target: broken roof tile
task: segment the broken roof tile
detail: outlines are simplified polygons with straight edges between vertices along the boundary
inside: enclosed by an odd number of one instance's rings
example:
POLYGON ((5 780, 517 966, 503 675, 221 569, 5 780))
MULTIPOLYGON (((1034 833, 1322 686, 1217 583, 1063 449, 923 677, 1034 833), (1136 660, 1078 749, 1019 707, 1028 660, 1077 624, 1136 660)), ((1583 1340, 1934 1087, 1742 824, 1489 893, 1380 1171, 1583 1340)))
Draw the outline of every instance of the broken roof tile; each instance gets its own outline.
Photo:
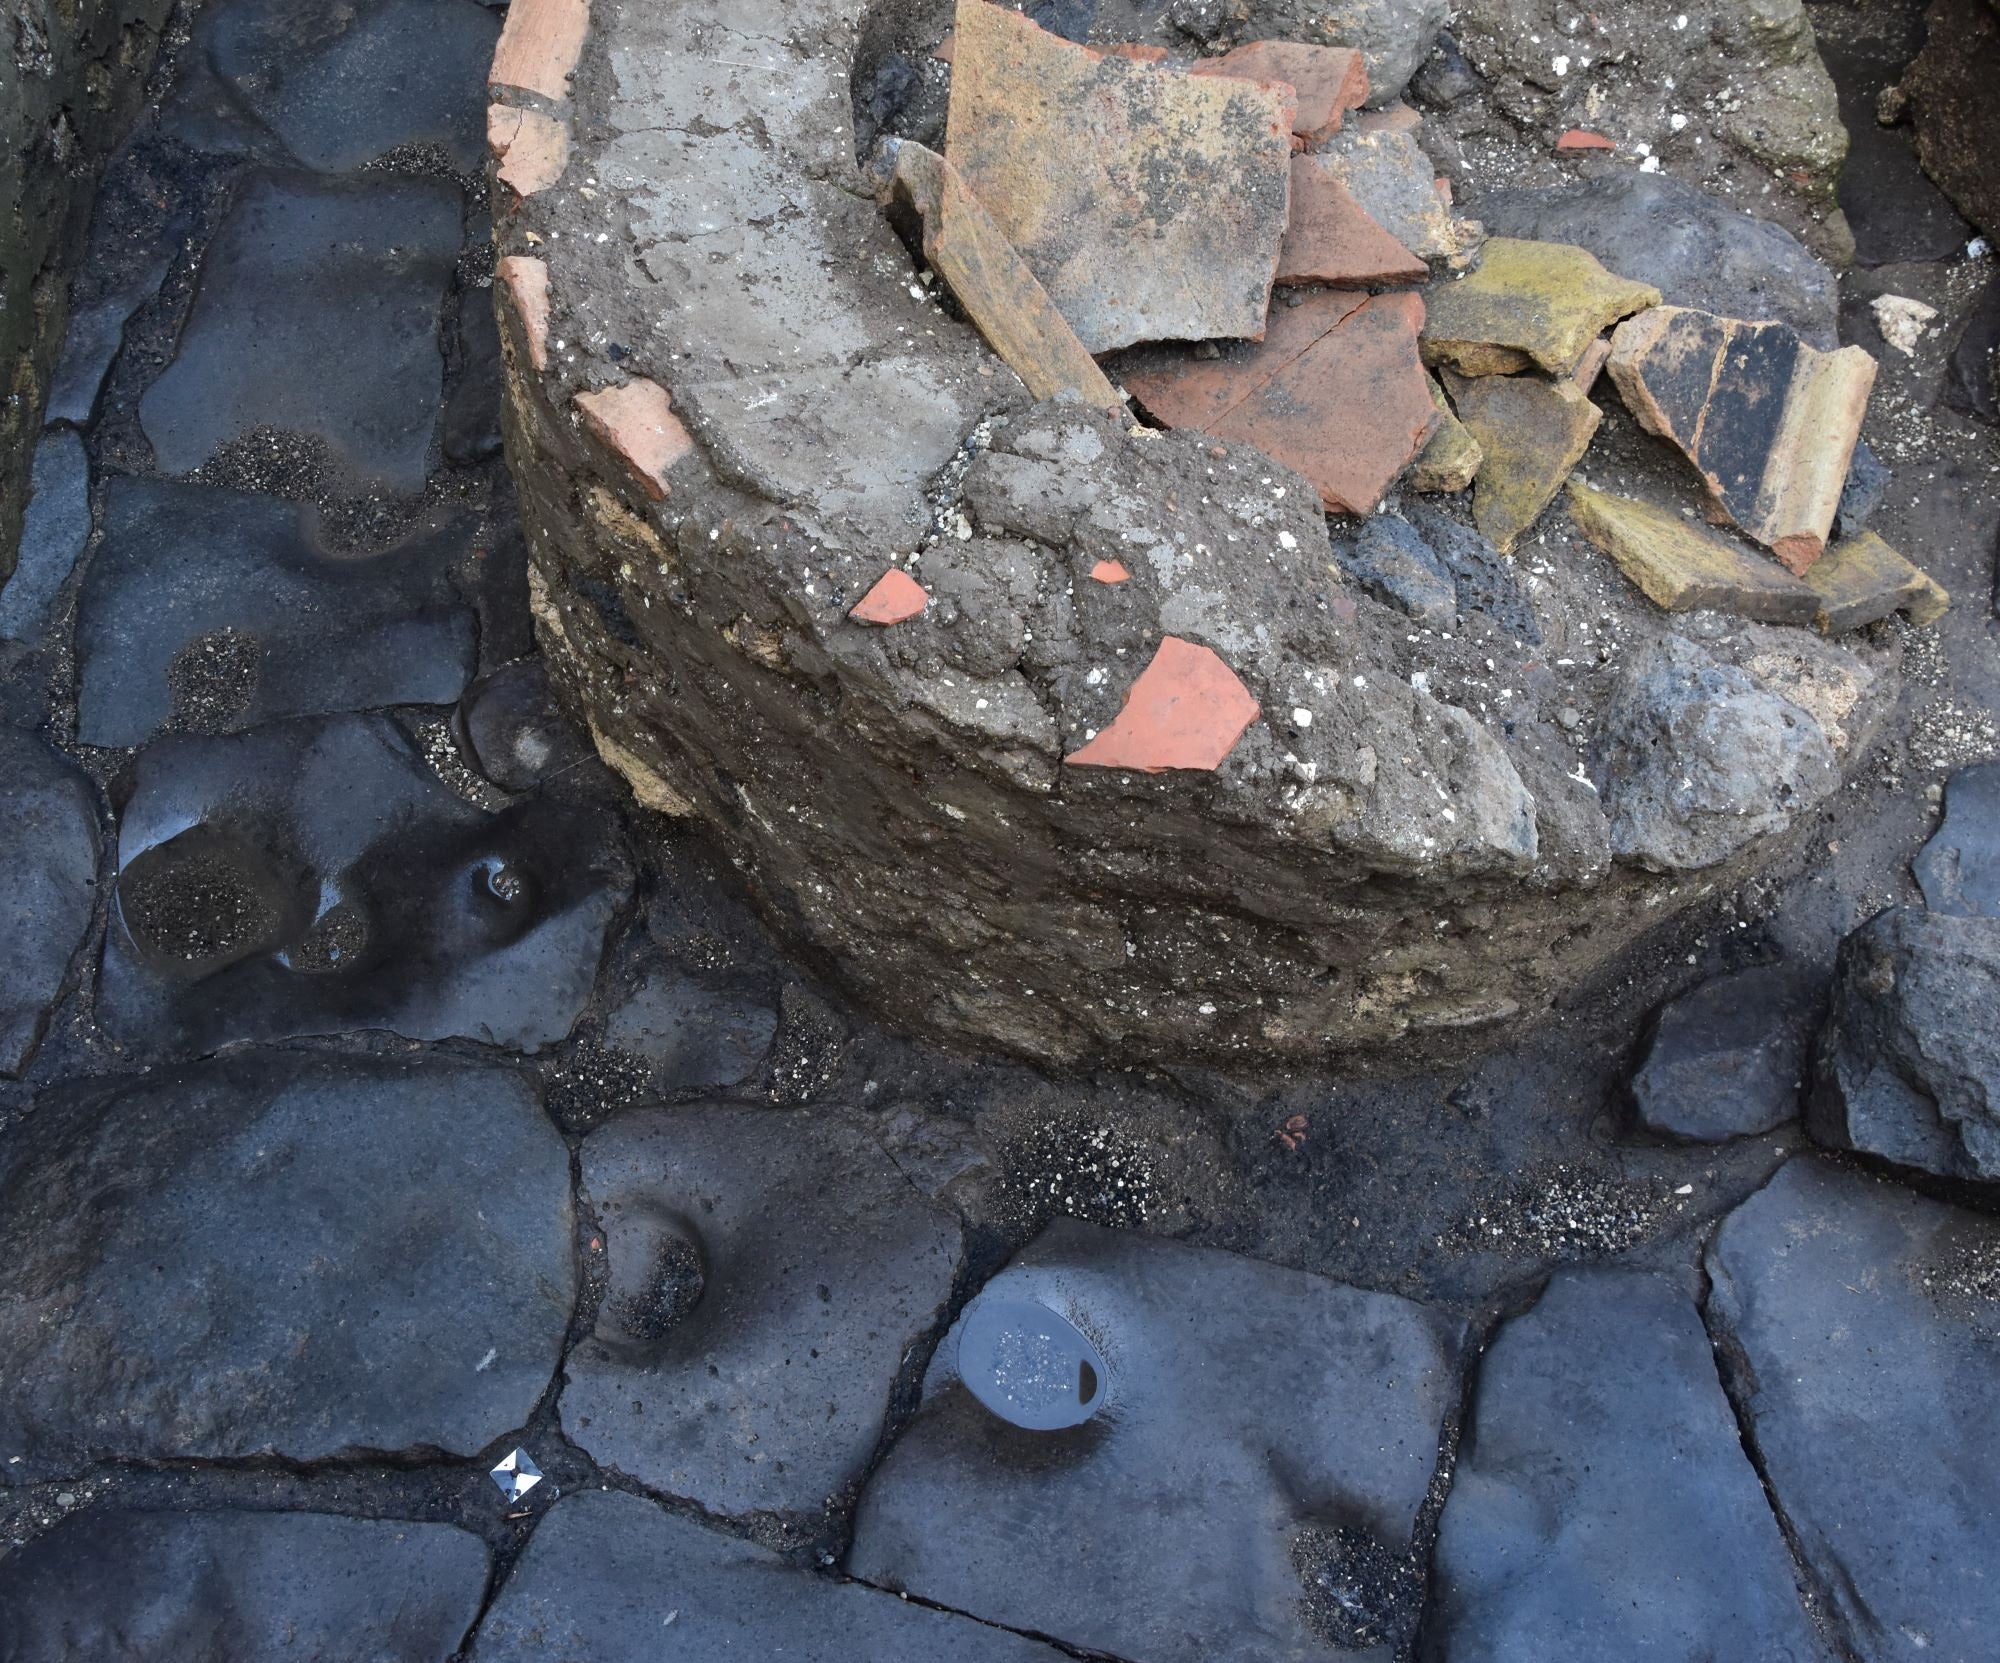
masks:
POLYGON ((922 614, 928 606, 929 595, 909 573, 900 567, 890 567, 848 614, 851 619, 861 623, 884 626, 905 622, 922 614))
POLYGON ((1570 517, 1592 543, 1609 556, 1646 596, 1666 611, 1720 610, 1760 623, 1804 624, 1812 621, 1822 602, 1812 589, 1764 556, 1716 536, 1670 508, 1598 490, 1577 479, 1567 488, 1570 517))
POLYGON ((1128 568, 1120 561, 1109 559, 1101 559, 1094 564, 1090 573, 1092 579, 1102 584, 1115 585, 1129 581, 1131 574, 1128 568))
POLYGON ((1346 185, 1365 212, 1402 245, 1423 258, 1460 263, 1476 251, 1485 233, 1478 222, 1453 216, 1449 197, 1439 191, 1437 169, 1410 131, 1392 126, 1367 130, 1353 124, 1333 137, 1317 152, 1319 164, 1346 185))
POLYGON ((1426 280, 1429 274, 1427 263, 1400 244, 1367 214, 1345 185, 1310 156, 1300 155, 1292 162, 1292 211, 1279 262, 1279 283, 1384 284, 1426 280))
POLYGON ((1472 485, 1484 458, 1477 440, 1458 419, 1435 380, 1427 377, 1431 397, 1440 414, 1439 424, 1406 476, 1406 483, 1412 491, 1428 494, 1446 494, 1464 490, 1472 485))
POLYGON ((1598 337, 1588 345, 1571 374, 1571 378, 1583 393, 1590 395, 1610 355, 1611 343, 1607 337, 1598 337))
POLYGON ((906 205, 921 218, 924 256, 943 279, 989 345, 1011 367, 1038 401, 1068 395, 1097 408, 1117 408, 1123 401, 1051 301, 1044 288, 952 166, 933 151, 911 141, 896 141, 885 155, 888 170, 881 194, 906 205))
POLYGON ((1368 74, 1360 51, 1353 49, 1274 40, 1247 43, 1219 56, 1198 61, 1191 71, 1197 75, 1230 77, 1257 82, 1277 82, 1294 88, 1298 102, 1292 130, 1310 144, 1317 144, 1341 128, 1345 114, 1362 106, 1369 93, 1368 74))
POLYGON ((1903 557, 1875 533, 1865 531, 1833 545, 1804 575, 1803 581, 1819 602, 1813 621, 1827 634, 1844 633, 1880 620, 1901 609, 1913 624, 1922 627, 1937 621, 1949 607, 1949 595, 1934 579, 1903 557))
POLYGON ((1449 366, 1466 375, 1512 374, 1533 366, 1561 376, 1573 371, 1594 338, 1626 315, 1661 302, 1658 289, 1613 275, 1589 252, 1573 245, 1497 237, 1487 242, 1479 270, 1432 288, 1423 349, 1427 363, 1449 366))
POLYGON ((522 89, 559 102, 569 97, 569 80, 577 65, 589 24, 589 0, 514 0, 507 10, 489 74, 489 85, 522 89))
POLYGON ((1716 511, 1773 551, 1792 572, 1804 574, 1825 548, 1876 372, 1873 357, 1854 345, 1828 353, 1812 349, 1787 324, 1730 319, 1687 308, 1660 306, 1618 326, 1607 368, 1627 406, 1645 429, 1668 439, 1695 465, 1716 511))
POLYGON ((945 153, 1093 354, 1144 341, 1261 337, 1289 209, 1292 108, 1291 89, 1149 65, 1073 44, 989 0, 959 0, 945 153))
POLYGON ((547 340, 551 309, 548 266, 536 257, 509 255, 498 260, 497 272, 523 333, 531 365, 538 371, 548 368, 547 340))
POLYGON ((1217 343, 1212 357, 1195 356, 1179 346, 1138 353, 1119 370, 1125 385, 1157 418, 1171 426, 1215 433, 1229 412, 1364 303, 1366 295, 1348 290, 1324 289, 1301 295, 1299 305, 1278 304, 1272 308, 1263 340, 1217 343))
POLYGON ((588 431, 619 455, 647 497, 660 501, 669 495, 668 475, 673 467, 694 450, 692 438, 671 408, 671 397, 665 388, 646 378, 635 378, 619 386, 575 395, 574 402, 588 431))
POLYGON ((1600 133, 1581 129, 1569 129, 1559 136, 1554 148, 1558 154, 1613 151, 1617 148, 1614 140, 1600 133))
POLYGON ((1232 669, 1211 648, 1167 635, 1144 671, 1136 678, 1116 719, 1066 760, 1067 764, 1154 772, 1169 770, 1214 770, 1225 760, 1261 709, 1232 669))
POLYGON ((1484 457, 1474 488, 1473 516, 1477 527, 1503 553, 1509 553, 1553 498, 1588 447, 1603 416, 1569 379, 1551 382, 1537 375, 1462 377, 1446 372, 1446 387, 1459 416, 1481 447, 1484 457))
POLYGON ((567 166, 570 142, 567 124, 541 111, 494 104, 488 108, 487 145, 496 162, 496 176, 519 198, 527 198, 558 182, 567 166))

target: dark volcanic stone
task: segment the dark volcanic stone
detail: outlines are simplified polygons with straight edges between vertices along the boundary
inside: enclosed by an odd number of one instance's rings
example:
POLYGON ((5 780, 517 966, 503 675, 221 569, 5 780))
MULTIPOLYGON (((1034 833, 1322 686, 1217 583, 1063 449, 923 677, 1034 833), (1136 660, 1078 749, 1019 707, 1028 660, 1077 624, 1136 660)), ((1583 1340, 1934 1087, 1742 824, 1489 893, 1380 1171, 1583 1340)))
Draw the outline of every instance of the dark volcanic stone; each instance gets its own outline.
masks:
POLYGON ((1811 1044, 1824 1003, 1823 989, 1812 977, 1790 966, 1773 964, 1718 978, 1667 1005, 1660 1013, 1644 1059, 1630 1083, 1638 1119, 1648 1130, 1691 1142, 1714 1143, 1767 1132, 1797 1115, 1808 1071, 1811 1044))
POLYGON ((488 778, 508 791, 524 791, 591 754, 582 734, 556 704, 540 658, 528 658, 505 666, 480 681, 465 702, 465 727, 478 764, 488 778))
POLYGON ((527 1419, 554 1372, 575 1292, 568 1154, 528 1088, 512 1071, 445 1063, 359 1061, 293 1053, 250 1053, 176 1072, 54 1089, 9 1134, 0 1183, 0 1447, 22 1459, 0 1467, 6 1482, 32 1482, 108 1459, 325 1458, 374 1451, 474 1451, 527 1419))
POLYGON ((237 1042, 382 1028, 415 1039, 464 1038, 531 1052, 568 1034, 592 988, 607 930, 628 899, 633 874, 615 821, 607 809, 539 795, 492 816, 458 799, 433 776, 396 724, 380 716, 311 717, 225 738, 168 737, 140 754, 120 827, 118 891, 100 979, 98 1019, 122 1043, 155 1054, 190 1054, 237 1042))
POLYGON ((1950 375, 1945 394, 1947 402, 1969 410, 1986 421, 2000 423, 2000 377, 1996 379, 1996 365, 2000 365, 2000 278, 1989 282, 1953 346, 1950 362, 1950 375))
POLYGON ((501 351, 492 293, 490 289, 470 291, 463 299, 459 319, 458 378, 444 409, 442 450, 447 460, 467 465, 500 453, 501 351))
POLYGON ((0 875, 0 955, 4 955, 4 973, 0 973, 0 1075, 17 1073, 34 1053, 71 961, 89 928, 94 907, 100 846, 96 795, 83 775, 35 736, 0 728, 0 875))
MULTIPOLYGON (((125 325, 136 310, 157 292, 170 266, 165 256, 155 256, 134 267, 124 280, 107 286, 96 298, 72 307, 62 355, 51 381, 44 419, 50 422, 65 421, 81 425, 90 421, 106 375, 122 344, 125 325)), ((88 281, 116 256, 94 246, 90 264, 78 278, 88 281)))
POLYGON ((471 1655, 475 1663, 765 1663, 1058 1663, 1062 1655, 1046 1646, 949 1614, 932 1611, 862 1587, 789 1568, 764 1548, 705 1529, 632 1494, 586 1490, 561 1500, 543 1521, 480 1628, 471 1655))
POLYGON ((1864 440, 1856 443, 1836 511, 1836 535, 1844 539, 1866 526, 1893 477, 1892 471, 1864 440))
POLYGON ((956 1219, 924 1199, 873 1139, 817 1113, 715 1107, 631 1114, 587 1138, 582 1154, 584 1191, 604 1234, 610 1277, 595 1331, 569 1358, 561 1408, 566 1431, 601 1463, 720 1514, 819 1510, 860 1477, 878 1441, 893 1386, 907 1354, 930 1330, 949 1296, 961 1249, 956 1219))
POLYGON ((1813 1137, 1830 1147, 1852 1149, 1951 1178, 2000 1179, 2000 918, 1946 916, 1916 908, 1895 908, 1880 914, 1842 942, 1832 1011, 1821 1040, 1807 1122, 1813 1137))
POLYGON ((1810 1571, 1863 1663, 1986 1663, 2000 1627, 2000 1579, 1993 1574, 1994 1545, 2000 1534, 2000 1290, 2000 1231, 1992 1221, 1811 1158, 1797 1158, 1724 1221, 1706 1256, 1713 1287, 1707 1310, 1751 1444, 1810 1571))
POLYGON ((0 592, 0 640, 37 645, 47 627, 58 594, 84 548, 90 532, 89 465, 81 437, 66 429, 49 429, 36 448, 31 480, 31 495, 25 513, 17 567, 0 592))
POLYGON ((1430 548, 1454 581, 1459 610, 1481 614, 1530 645, 1539 644, 1542 638, 1533 608, 1522 589, 1512 567, 1485 536, 1429 503, 1410 504, 1405 510, 1430 548))
POLYGON ((1458 614, 1457 592, 1451 575, 1415 527, 1393 515, 1380 515, 1366 521, 1350 543, 1344 539, 1335 542, 1334 551, 1344 573, 1369 594, 1425 623, 1448 629, 1458 614))
POLYGON ((677 971, 664 967, 653 970, 633 993, 606 1018, 604 1042, 645 1062, 659 1088, 668 1092, 713 1091, 744 1084, 760 1071, 770 1054, 779 1019, 775 1005, 759 996, 709 988, 677 971))
POLYGON ((443 1663, 454 1655, 480 1610, 489 1569, 489 1553, 477 1537, 455 1526, 298 1513, 229 1512, 188 1514, 95 1510, 71 1516, 42 1538, 0 1560, 0 1644, 9 1663, 217 1663, 285 1658, 305 1663, 443 1663))
POLYGON ((1989 763, 1962 770, 1947 784, 1945 820, 1914 862, 1914 871, 1930 911, 1966 917, 2000 918, 2000 763, 1989 763))
POLYGON ((1505 190, 1481 197, 1469 207, 1494 235, 1579 244, 1594 254, 1615 274, 1657 286, 1667 303, 1755 321, 1775 320, 1787 323, 1816 348, 1836 348, 1838 300, 1833 274, 1787 231, 1744 213, 1699 190, 1667 177, 1625 168, 1591 179, 1554 188, 1505 190))
POLYGON ((333 555, 316 541, 305 511, 285 501, 171 482, 120 477, 107 486, 101 539, 84 579, 77 616, 79 739, 106 747, 141 745, 171 723, 207 731, 234 731, 277 718, 409 704, 452 704, 474 668, 474 616, 449 586, 448 568, 469 542, 470 524, 455 517, 376 556, 333 555), (198 663, 221 637, 229 637, 230 687, 198 673, 198 663))
POLYGON ((461 197, 452 185, 387 179, 340 184, 301 176, 259 175, 247 183, 204 257, 199 287, 174 360, 140 401, 141 422, 163 471, 185 475, 258 428, 297 432, 323 442, 354 484, 413 494, 422 488, 443 383, 437 312, 461 242, 461 197))
POLYGON ((1986 0, 1935 0, 1925 15, 1926 45, 1901 82, 1909 98, 1919 157, 1925 169, 1959 210, 1991 237, 2000 237, 2000 103, 1994 99, 1995 78, 2000 76, 2000 12, 1986 0))
POLYGON ((1831 1663, 1801 1609, 1793 1565, 1756 1473, 1744 1453, 1700 1317, 1690 1300, 1662 1278, 1638 1272, 1560 1270, 1531 1312, 1506 1324, 1487 1352, 1439 1532, 1431 1612, 1437 1663, 1710 1663, 1726 1658, 1765 1663, 1831 1663))
POLYGON ((920 1410, 862 1493, 849 1569, 869 1581, 1085 1649, 1161 1663, 1326 1658, 1332 1640, 1385 1660, 1410 1631, 1420 1579, 1408 1574, 1411 1534, 1437 1460, 1440 1422, 1455 1393, 1456 1325, 1414 1304, 1247 1259, 1065 1220, 1052 1225, 983 1290, 936 1352, 920 1410), (960 1333, 989 1299, 1042 1303, 1089 1336, 1109 1368, 1102 1410, 1065 1432, 1024 1432, 984 1408, 958 1375, 960 1333))

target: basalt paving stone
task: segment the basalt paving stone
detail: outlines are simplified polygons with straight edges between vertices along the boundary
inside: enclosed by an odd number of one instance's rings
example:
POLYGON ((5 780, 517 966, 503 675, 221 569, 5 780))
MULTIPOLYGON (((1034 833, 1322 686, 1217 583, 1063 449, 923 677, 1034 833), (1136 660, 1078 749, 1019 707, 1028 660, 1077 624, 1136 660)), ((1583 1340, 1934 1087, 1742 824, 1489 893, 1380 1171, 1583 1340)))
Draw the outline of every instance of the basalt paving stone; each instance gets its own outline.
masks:
POLYGON ((448 1663, 480 1613, 491 1557, 478 1537, 453 1525, 301 1513, 229 1512, 187 1514, 100 1509, 70 1516, 53 1530, 0 1561, 0 1644, 9 1663, 216 1663, 287 1658, 312 1663, 448 1663))
POLYGON ((1689 1142, 1716 1143, 1772 1130, 1797 1116, 1810 1072, 1810 1047, 1825 1004, 1824 984, 1795 966, 1760 966, 1714 979, 1667 1005, 1658 1015, 1630 1087, 1638 1120, 1648 1131, 1689 1142))
POLYGON ((230 1043, 378 1029, 421 1040, 460 1038, 531 1052, 567 1035, 591 990, 607 930, 628 899, 633 873, 609 811, 543 793, 490 816, 447 791, 394 722, 379 716, 334 716, 276 724, 229 738, 170 736, 140 753, 120 824, 118 888, 100 976, 98 1018, 113 1039, 148 1055, 197 1054, 230 1043))
POLYGON ((144 302, 158 291, 170 265, 162 256, 140 266, 127 281, 96 299, 72 306, 61 356, 51 381, 43 419, 48 422, 65 421, 82 425, 90 420, 106 375, 122 343, 126 323, 144 302))
POLYGON ((453 590, 447 571, 471 543, 471 524, 463 517, 443 518, 396 547, 368 557, 336 554, 318 543, 311 511, 283 500, 167 481, 117 477, 106 487, 101 540, 87 568, 77 608, 78 736, 86 745, 140 746, 173 723, 209 731, 235 731, 277 718, 406 704, 449 704, 457 700, 474 670, 475 616, 453 590), (226 678, 202 668, 226 660, 226 678))
POLYGON ((1423 337, 1425 361, 1431 365, 1447 364, 1465 375, 1509 375, 1535 367, 1559 376, 1571 374, 1594 339, 1628 314, 1661 303, 1658 289, 1611 274, 1589 252, 1573 245, 1496 237, 1487 242, 1478 271, 1437 284, 1427 291, 1427 317, 1423 337))
POLYGON ((84 776, 38 737, 12 729, 0 729, 0 798, 7 806, 0 818, 0 950, 5 956, 5 975, 0 977, 0 1075, 17 1073, 34 1053, 71 962, 89 927, 95 903, 100 844, 96 795, 84 776))
POLYGON ((1549 381, 1537 375, 1483 375, 1468 379, 1446 372, 1445 385, 1459 418, 1481 448, 1482 462, 1473 487, 1473 518, 1481 533, 1503 554, 1511 552, 1521 536, 1531 529, 1588 449, 1603 414, 1571 380, 1549 381))
POLYGON ((491 287, 469 290, 462 298, 458 323, 458 379, 445 406, 442 442, 444 457, 451 462, 467 465, 500 454, 501 347, 491 287))
POLYGON ((45 431, 36 449, 16 568, 0 590, 0 640, 34 646, 41 642, 61 587, 70 575, 90 533, 89 466, 82 438, 70 429, 54 428, 45 431))
POLYGON ((28 1484, 107 1460, 323 1459, 374 1452, 442 1450, 466 1456, 527 1419, 553 1376, 575 1293, 568 1152, 515 1072, 436 1061, 373 1061, 265 1051, 151 1075, 54 1088, 11 1130, 0 1169, 0 1363, 11 1386, 0 1404, 1 1479, 28 1484))
POLYGON ((951 1614, 933 1611, 866 1588, 792 1568, 761 1547, 710 1530, 628 1493, 597 1490, 567 1496, 550 1509, 481 1625, 470 1655, 478 1663, 702 1663, 760 1663, 781 1658, 789 1663, 1061 1663, 1056 1649, 951 1614))
POLYGON ((1763 1663, 1833 1663, 1803 1612, 1787 1546, 1739 1437, 1700 1316, 1690 1298, 1662 1277, 1633 1271, 1559 1270, 1531 1311, 1506 1323, 1486 1353, 1438 1536, 1428 1656, 1438 1663, 1711 1663, 1723 1657, 1763 1663))
POLYGON ((860 1478, 879 1438, 898 1370, 945 1306, 961 1253, 957 1220, 922 1197, 875 1140, 813 1111, 710 1107, 633 1113, 589 1136, 582 1150, 583 1187, 606 1242, 608 1283, 595 1328, 568 1359, 560 1411, 566 1431, 601 1464, 716 1513, 818 1512, 860 1478))
POLYGON ((708 987, 677 970, 657 967, 605 1018, 604 1043, 641 1061, 650 1072, 652 1085, 665 1092, 720 1091, 743 1085, 759 1074, 768 1060, 777 1026, 777 1010, 771 1002, 757 996, 708 987))
POLYGON ((1142 341, 1261 336, 1289 207, 1293 97, 1290 88, 1176 71, 1076 46, 988 0, 959 0, 946 154, 1091 353, 1101 353, 1142 341))
POLYGON ((173 361, 142 397, 139 419, 163 471, 184 475, 212 459, 221 448, 261 428, 291 431, 322 440, 352 476, 352 483, 411 494, 422 488, 443 385, 437 314, 462 241, 460 194, 453 185, 384 178, 339 183, 301 175, 259 174, 246 183, 203 258, 199 285, 173 361))
POLYGON ((1952 777, 1945 791, 1946 817, 1914 863, 1915 875, 1930 911, 1957 916, 2000 918, 2000 762, 1965 769, 1952 777))
POLYGON ((1950 361, 1950 376, 1945 395, 1947 403, 1970 411, 1989 423, 2000 422, 2000 376, 1996 376, 1996 367, 2000 367, 2000 278, 1988 282, 1978 303, 1954 343, 1950 361))
POLYGON ((592 755, 586 737, 557 705, 540 658, 527 658, 502 667, 473 686, 464 703, 464 724, 477 764, 491 781, 509 791, 527 791, 592 755))
POLYGON ((1457 1325, 1410 1302, 1222 1253, 1065 1220, 1052 1225, 980 1292, 935 1354, 920 1409, 862 1493, 848 1569, 870 1582, 1088 1650, 1155 1663, 1301 1660, 1354 1654, 1387 1660, 1409 1633, 1420 1578, 1408 1561, 1412 1530, 1436 1465, 1441 1420, 1456 1394, 1457 1325), (1067 1393, 1086 1418, 1062 1431, 1033 1431, 987 1408, 961 1375, 963 1336, 992 1302, 1012 1300, 1049 1312, 1032 1324, 1009 1321, 1013 1344, 979 1348, 1002 1372, 981 1382, 984 1397, 1052 1405, 1067 1393), (1064 1325, 1087 1337, 1087 1350, 1054 1343, 1064 1325))
POLYGON ((2000 1263, 2000 1233, 1993 1221, 1810 1157, 1797 1157, 1724 1221, 1705 1257, 1712 1284, 1707 1324, 1719 1343, 1749 1442, 1806 1564, 1862 1663, 1984 1663, 2000 1620, 2000 1577, 1994 1574, 1995 1541, 2000 1539, 2000 1445, 1991 1434, 2000 1410, 2000 1305, 1993 1268, 2000 1263))

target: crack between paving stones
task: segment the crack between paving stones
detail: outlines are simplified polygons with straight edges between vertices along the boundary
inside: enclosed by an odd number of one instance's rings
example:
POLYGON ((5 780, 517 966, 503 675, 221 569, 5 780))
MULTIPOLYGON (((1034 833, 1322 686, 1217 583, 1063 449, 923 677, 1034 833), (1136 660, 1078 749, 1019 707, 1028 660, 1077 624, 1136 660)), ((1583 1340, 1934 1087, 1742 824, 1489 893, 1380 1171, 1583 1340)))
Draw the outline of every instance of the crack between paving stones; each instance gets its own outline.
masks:
POLYGON ((1045 1632, 1006 1624, 899 1589, 845 1573, 841 1580, 853 1586, 867 1589, 915 1606, 968 1621, 989 1629, 1019 1637, 1048 1646, 1080 1663, 1143 1663, 1143 1660, 1082 1647, 1045 1632))

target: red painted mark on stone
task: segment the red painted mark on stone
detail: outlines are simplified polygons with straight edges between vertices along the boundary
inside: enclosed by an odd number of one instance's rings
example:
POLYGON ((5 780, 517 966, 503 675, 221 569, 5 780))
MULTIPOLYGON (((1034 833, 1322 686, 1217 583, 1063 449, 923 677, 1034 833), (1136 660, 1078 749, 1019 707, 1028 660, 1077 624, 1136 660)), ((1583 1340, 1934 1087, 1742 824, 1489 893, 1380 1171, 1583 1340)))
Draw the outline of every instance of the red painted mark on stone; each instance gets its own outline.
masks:
POLYGON ((669 391, 648 379, 636 378, 618 387, 575 394, 574 402, 589 432, 619 455, 648 497, 662 501, 669 493, 668 474, 677 463, 694 450, 692 438, 672 411, 669 391))
POLYGON ((1065 759, 1069 764, 1155 772, 1179 769, 1211 771, 1221 766, 1261 708, 1234 672, 1212 649, 1168 635, 1129 691, 1124 705, 1114 722, 1065 759))
POLYGON ((1092 579, 1102 584, 1112 585, 1121 584, 1129 580, 1131 575, 1128 568, 1121 562, 1107 559, 1097 561, 1091 570, 1090 575, 1092 579))
POLYGON ((1555 149, 1558 154, 1593 151, 1612 151, 1616 149, 1615 141, 1604 135, 1588 130, 1572 129, 1563 133, 1556 142, 1555 149))
POLYGON ((894 625, 922 615, 928 604, 929 595, 903 568, 890 568, 849 613, 850 618, 861 623, 882 626, 894 625))

